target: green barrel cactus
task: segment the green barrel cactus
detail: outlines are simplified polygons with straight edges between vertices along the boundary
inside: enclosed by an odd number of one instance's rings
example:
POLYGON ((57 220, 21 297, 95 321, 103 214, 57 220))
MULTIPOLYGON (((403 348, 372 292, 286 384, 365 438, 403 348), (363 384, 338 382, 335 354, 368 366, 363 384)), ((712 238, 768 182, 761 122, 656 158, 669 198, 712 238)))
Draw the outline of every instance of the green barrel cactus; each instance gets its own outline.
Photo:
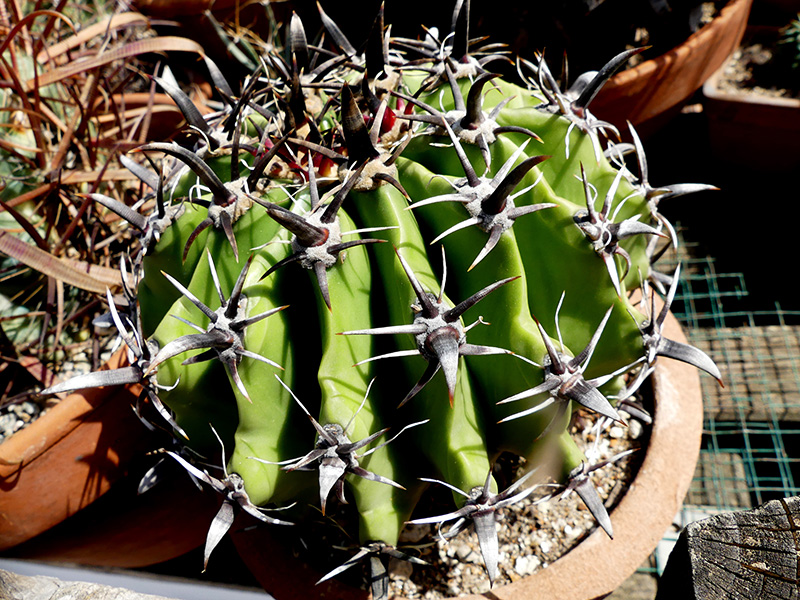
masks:
POLYGON ((491 61, 506 58, 500 46, 471 47, 460 1, 454 10, 453 31, 441 39, 433 28, 419 40, 392 38, 379 13, 364 53, 357 51, 320 7, 327 48, 310 45, 296 15, 285 27, 286 48, 261 57, 262 66, 236 89, 206 60, 223 102, 220 112, 204 118, 168 76, 153 77, 182 109, 194 135, 192 144, 149 143, 122 159, 156 199, 154 213, 145 216, 99 193, 91 197, 135 226, 141 243, 121 263, 128 306, 117 308, 109 295, 110 316, 131 353, 129 368, 85 375, 46 392, 96 385, 142 383, 144 389, 136 408, 147 425, 170 433, 164 450, 192 475, 225 496, 208 534, 206 560, 240 508, 271 527, 288 527, 348 502, 357 514, 359 549, 327 578, 363 560, 372 568, 374 597, 386 595, 385 556, 407 556, 397 546, 407 523, 452 523, 446 537, 472 524, 477 531, 489 580, 499 573, 495 512, 530 495, 546 472, 558 491, 575 490, 610 536, 612 525, 588 475, 592 469, 568 432, 571 414, 579 406, 618 422, 621 410, 642 415, 632 398, 660 358, 684 360, 720 379, 715 363, 701 351, 661 337, 661 327, 679 276, 655 270, 657 241, 677 242, 674 231, 657 209, 661 200, 710 187, 699 185, 651 186, 641 142, 631 127, 632 144, 621 144, 615 127, 594 117, 588 107, 599 89, 633 52, 625 52, 563 90, 544 62, 519 62, 520 85, 491 73, 491 61), (452 490, 453 510, 443 515, 418 514, 416 503, 431 483, 452 490), (527 472, 504 490, 493 479, 493 464, 504 451, 523 458, 527 472), (666 294, 664 311, 655 312, 655 291, 666 294), (224 461, 215 469, 199 458, 220 455, 224 461), (643 301, 630 298, 640 288, 643 301))

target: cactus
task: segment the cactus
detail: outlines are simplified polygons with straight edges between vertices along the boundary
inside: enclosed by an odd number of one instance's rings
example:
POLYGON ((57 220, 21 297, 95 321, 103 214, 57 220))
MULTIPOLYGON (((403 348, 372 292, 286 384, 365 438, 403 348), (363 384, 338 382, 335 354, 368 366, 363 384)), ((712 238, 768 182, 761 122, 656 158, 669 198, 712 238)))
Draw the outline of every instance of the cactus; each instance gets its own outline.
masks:
POLYGON ((157 211, 148 218, 99 193, 88 196, 132 223, 142 242, 123 263, 128 306, 117 309, 108 295, 112 319, 131 352, 132 364, 118 378, 99 372, 44 391, 49 394, 91 385, 142 382, 141 416, 148 426, 169 431, 172 445, 165 450, 194 477, 224 494, 225 502, 209 532, 205 562, 240 506, 268 527, 289 527, 348 502, 357 513, 359 549, 326 579, 363 562, 371 568, 374 598, 386 597, 386 556, 414 558, 397 546, 405 523, 455 523, 446 536, 474 524, 490 581, 497 577, 496 511, 528 496, 542 483, 533 476, 543 462, 557 478, 556 491, 576 491, 610 536, 612 524, 587 475, 602 465, 589 465, 568 434, 570 416, 579 406, 615 422, 660 358, 684 360, 721 379, 714 362, 700 351, 662 338, 653 298, 659 290, 673 298, 678 275, 657 272, 657 240, 677 243, 673 229, 657 209, 661 199, 709 188, 697 185, 651 186, 641 141, 618 143, 619 131, 590 113, 591 99, 633 52, 625 52, 563 90, 543 59, 517 62, 522 83, 514 84, 488 71, 492 61, 506 58, 497 44, 473 49, 468 31, 468 3, 458 2, 449 36, 429 29, 422 40, 392 38, 380 13, 362 55, 320 7, 322 21, 335 53, 311 45, 297 16, 287 24, 285 54, 273 50, 237 93, 207 58, 225 107, 211 118, 202 117, 179 87, 158 76, 153 80, 180 105, 194 134, 193 145, 153 141, 123 161, 152 191, 157 211), (415 502, 432 482, 453 491, 453 510, 443 515, 418 514, 415 502), (526 473, 500 491, 492 467, 503 451, 525 459, 526 473), (196 457, 219 455, 219 440, 228 458, 213 476, 196 457), (637 174, 624 161, 628 153, 636 153, 637 174), (157 172, 131 158, 146 156, 157 172), (644 292, 641 304, 630 299, 637 288, 644 292))

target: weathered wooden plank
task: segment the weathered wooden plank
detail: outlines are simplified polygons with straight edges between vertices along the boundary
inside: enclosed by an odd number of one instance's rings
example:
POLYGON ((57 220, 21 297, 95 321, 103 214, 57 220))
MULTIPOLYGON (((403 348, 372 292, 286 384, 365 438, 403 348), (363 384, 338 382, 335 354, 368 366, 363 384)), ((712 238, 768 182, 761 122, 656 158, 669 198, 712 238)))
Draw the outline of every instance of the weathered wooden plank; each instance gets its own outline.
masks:
POLYGON ((660 582, 656 600, 671 600, 677 598, 689 600, 795 600, 800 598, 800 587, 798 553, 800 549, 800 496, 768 502, 755 510, 725 513, 690 524, 684 529, 670 557, 660 582))
POLYGON ((705 418, 713 418, 718 421, 766 421, 795 422, 800 421, 800 326, 754 326, 737 328, 716 328, 709 333, 705 330, 692 332, 690 341, 713 357, 721 371, 725 387, 721 387, 711 378, 702 377, 705 418))
POLYGON ((657 586, 657 579, 654 573, 637 571, 632 575, 616 590, 603 600, 652 600, 656 594, 657 586))
POLYGON ((742 455, 731 452, 714 452, 702 451, 695 472, 693 482, 685 501, 685 505, 718 507, 725 509, 751 508, 752 504, 742 455))

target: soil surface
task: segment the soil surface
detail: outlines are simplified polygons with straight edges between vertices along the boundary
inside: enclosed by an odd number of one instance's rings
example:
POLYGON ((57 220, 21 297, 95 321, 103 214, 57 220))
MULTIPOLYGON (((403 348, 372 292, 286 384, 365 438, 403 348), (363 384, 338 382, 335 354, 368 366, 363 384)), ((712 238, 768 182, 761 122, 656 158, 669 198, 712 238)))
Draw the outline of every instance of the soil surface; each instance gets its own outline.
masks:
POLYGON ((718 90, 725 92, 742 92, 761 96, 800 99, 800 71, 787 71, 776 58, 776 46, 778 39, 778 28, 768 28, 756 27, 749 30, 742 43, 725 65, 723 74, 718 83, 718 90))
MULTIPOLYGON (((494 587, 508 584, 538 571, 565 554, 598 526, 578 495, 572 492, 565 496, 557 490, 543 486, 540 492, 536 492, 523 501, 504 510, 498 528, 500 555, 499 577, 494 581, 494 587)), ((412 599, 437 599, 466 594, 488 593, 492 587, 485 571, 477 537, 471 527, 449 540, 438 536, 435 526, 417 526, 406 531, 403 542, 421 549, 420 555, 430 566, 420 566, 394 559, 390 563, 390 594, 412 599)), ((626 413, 621 413, 629 426, 599 422, 595 416, 579 413, 573 424, 574 435, 591 464, 607 460, 631 448, 641 448, 646 442, 646 430, 640 422, 629 418, 626 413)), ((591 479, 609 511, 619 500, 638 469, 641 458, 636 452, 591 473, 591 479)), ((444 534, 452 521, 442 527, 444 534)))

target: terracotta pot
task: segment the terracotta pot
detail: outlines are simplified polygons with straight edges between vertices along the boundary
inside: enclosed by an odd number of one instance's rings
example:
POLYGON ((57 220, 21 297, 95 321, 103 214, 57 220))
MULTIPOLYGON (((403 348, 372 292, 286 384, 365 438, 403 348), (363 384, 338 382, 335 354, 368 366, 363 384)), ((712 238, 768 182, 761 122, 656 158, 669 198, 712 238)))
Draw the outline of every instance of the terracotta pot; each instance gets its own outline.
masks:
MULTIPOLYGON (((126 464, 131 458, 149 449, 147 432, 130 408, 139 391, 138 386, 127 388, 98 388, 70 394, 29 426, 14 434, 0 445, 0 487, 3 493, 0 508, 0 549, 10 548, 39 534, 86 507, 109 490, 111 484, 125 474, 126 464)), ((108 363, 107 368, 118 368, 124 359, 124 352, 117 352, 108 363)))
MULTIPOLYGON (((137 494, 137 486, 142 472, 134 473, 114 484, 108 492, 91 504, 45 532, 5 552, 3 556, 41 561, 59 562, 109 568, 140 568, 171 560, 190 552, 204 543, 208 527, 219 507, 220 497, 209 489, 199 490, 176 463, 170 478, 142 495, 137 494)), ((142 460, 130 463, 140 467, 142 460)))
POLYGON ((743 36, 753 0, 732 0, 715 19, 687 39, 683 44, 656 58, 646 61, 631 69, 620 72, 605 85, 592 103, 591 110, 599 118, 610 122, 621 128, 627 120, 636 126, 640 133, 645 134, 652 132, 679 109, 683 103, 702 87, 704 83, 737 47, 743 36))
MULTIPOLYGON (((176 486, 153 489, 151 493, 137 497, 135 485, 126 484, 124 478, 139 459, 159 445, 157 438, 143 426, 130 407, 140 391, 139 386, 92 389, 70 394, 31 425, 13 435, 0 445, 0 548, 6 556, 59 560, 102 566, 134 567, 156 563, 181 555, 202 543, 207 525, 216 509, 218 499, 210 494, 201 494, 185 476, 175 478, 176 486), (197 511, 174 511, 188 499, 196 503, 197 511), (184 534, 174 535, 179 527, 186 527, 184 534)), ((105 366, 111 369, 122 366, 125 353, 119 350, 105 366)))
MULTIPOLYGON (((4 491, 0 518, 0 539, 6 556, 67 561, 95 566, 138 567, 158 563, 181 555, 201 545, 221 499, 207 490, 200 492, 177 467, 175 478, 140 497, 135 494, 136 477, 120 478, 154 443, 129 408, 134 391, 119 389, 72 395, 35 424, 0 445, 4 491)), ((669 527, 689 487, 699 453, 702 430, 702 408, 699 375, 694 367, 662 358, 653 376, 655 411, 649 445, 636 479, 611 514, 615 535, 612 541, 599 529, 568 554, 534 575, 491 591, 498 598, 541 598, 580 599, 602 597, 617 588, 646 558, 669 527)), ((335 580, 316 587, 320 574, 294 557, 279 536, 288 532, 268 527, 251 528, 234 526, 233 538, 243 560, 264 588, 280 600, 319 598, 366 598, 369 594, 335 580)), ((665 323, 665 336, 678 341, 686 341, 677 322, 671 315, 665 323)), ((480 596, 466 596, 464 600, 477 600, 480 596)))
MULTIPOLYGON (((543 570, 508 585, 493 588, 490 597, 498 599, 584 600, 602 597, 611 593, 643 563, 669 528, 682 503, 693 477, 699 455, 703 421, 702 398, 698 371, 691 365, 664 358, 658 362, 653 378, 655 412, 649 445, 638 473, 621 500, 611 513, 614 535, 613 541, 599 528, 574 549, 543 570)), ((311 598, 366 598, 368 594, 336 582, 323 586, 314 586, 321 575, 302 563, 280 545, 274 528, 259 528, 253 530, 236 532, 234 541, 244 561, 265 589, 279 600, 297 600, 311 598)), ((665 337, 686 343, 686 338, 674 317, 670 314, 664 326, 665 337)), ((461 596, 459 600, 485 600, 486 595, 461 596)))
POLYGON ((793 171, 800 167, 800 99, 770 97, 751 92, 720 90, 718 84, 725 69, 725 65, 715 72, 703 86, 703 92, 706 98, 705 111, 708 121, 710 143, 713 152, 718 158, 754 169, 766 171, 793 171))

